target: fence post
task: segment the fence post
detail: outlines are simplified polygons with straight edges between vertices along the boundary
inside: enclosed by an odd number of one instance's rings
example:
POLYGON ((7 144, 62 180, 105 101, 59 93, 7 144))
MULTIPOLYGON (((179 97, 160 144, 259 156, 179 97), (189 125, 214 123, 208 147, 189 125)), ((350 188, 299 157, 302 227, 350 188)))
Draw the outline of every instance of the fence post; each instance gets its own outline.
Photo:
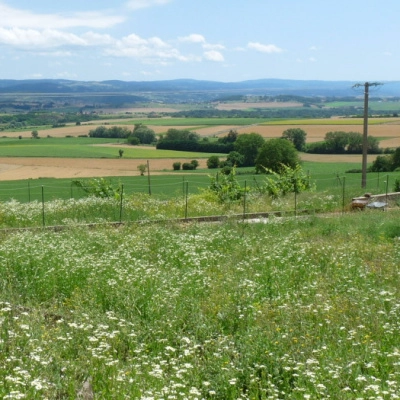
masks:
POLYGON ((121 225, 122 222, 122 217, 123 203, 124 187, 123 183, 121 186, 120 203, 120 210, 119 221, 121 225))
POLYGON ((188 215, 188 182, 186 182, 186 187, 185 204, 185 219, 187 219, 188 215))
POLYGON ((388 191, 389 179, 389 175, 387 175, 386 184, 386 209, 388 206, 388 191))
POLYGON ((42 184, 41 188, 42 200, 42 226, 45 227, 45 215, 44 198, 44 187, 42 184))
POLYGON ((186 197, 185 204, 186 202, 185 207, 185 219, 187 219, 188 215, 188 190, 189 182, 186 182, 186 197))
POLYGON ((149 160, 147 160, 147 164, 148 180, 148 187, 149 195, 151 195, 151 188, 150 175, 150 171, 149 160))
POLYGON ((245 180, 244 192, 243 203, 243 220, 245 220, 246 210, 246 201, 247 185, 247 181, 245 180))
POLYGON ((344 213, 345 207, 345 177, 343 177, 343 183, 342 198, 342 213, 344 213))

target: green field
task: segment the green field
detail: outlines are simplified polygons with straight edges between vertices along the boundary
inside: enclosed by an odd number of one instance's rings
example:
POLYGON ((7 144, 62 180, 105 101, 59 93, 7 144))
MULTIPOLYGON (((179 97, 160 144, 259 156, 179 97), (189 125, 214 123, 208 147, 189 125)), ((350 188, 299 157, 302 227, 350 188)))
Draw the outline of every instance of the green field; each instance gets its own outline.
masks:
MULTIPOLYGON (((383 101, 371 99, 368 104, 370 109, 377 111, 398 111, 400 110, 400 101, 397 100, 395 101, 390 100, 388 101, 383 100, 383 101)), ((324 106, 329 107, 337 108, 348 107, 355 107, 363 109, 364 105, 363 99, 358 101, 337 101, 324 103, 324 106)))
MULTIPOLYGON (((0 157, 51 157, 74 158, 119 158, 119 149, 118 144, 127 144, 123 139, 106 139, 75 137, 70 138, 44 138, 35 140, 33 139, 18 139, 4 138, 0 139, 0 157), (112 144, 116 146, 99 146, 103 144, 112 144)), ((211 155, 208 153, 184 152, 180 152, 169 150, 154 150, 154 148, 132 147, 123 147, 123 158, 133 159, 164 158, 207 158, 211 155)))
MULTIPOLYGON (((264 121, 261 125, 300 125, 298 126, 307 125, 359 125, 363 125, 363 118, 335 118, 313 119, 306 119, 285 119, 269 121, 264 121)), ((376 125, 385 124, 390 122, 393 123, 400 122, 400 118, 374 118, 372 117, 368 119, 368 124, 372 125, 376 125)))
MULTIPOLYGON (((125 227, 74 227, 56 232, 44 230, 7 232, 0 234, 0 265, 1 287, 0 310, 0 398, 55 399, 204 399, 234 400, 273 399, 396 399, 400 393, 399 276, 399 212, 370 211, 326 218, 273 219, 268 223, 243 224, 232 221, 216 224, 144 224, 125 227), (78 397, 85 387, 87 397, 78 397)), ((12 210, 14 218, 24 218, 33 212, 32 206, 12 210)), ((53 204, 54 213, 64 213, 62 204, 53 204)), ((141 207, 148 207, 148 198, 141 207)))

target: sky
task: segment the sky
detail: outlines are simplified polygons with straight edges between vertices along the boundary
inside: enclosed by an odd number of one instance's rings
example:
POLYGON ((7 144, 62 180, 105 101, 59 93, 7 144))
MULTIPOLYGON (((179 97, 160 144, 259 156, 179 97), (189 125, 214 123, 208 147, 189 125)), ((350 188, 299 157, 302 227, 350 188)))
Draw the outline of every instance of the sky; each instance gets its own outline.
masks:
POLYGON ((190 79, 226 82, 273 78, 278 79, 350 81, 355 82, 400 80, 400 0, 392 0, 153 0, 0 0, 0 79, 69 79, 83 81, 119 80, 128 81, 149 81, 179 79, 190 79))

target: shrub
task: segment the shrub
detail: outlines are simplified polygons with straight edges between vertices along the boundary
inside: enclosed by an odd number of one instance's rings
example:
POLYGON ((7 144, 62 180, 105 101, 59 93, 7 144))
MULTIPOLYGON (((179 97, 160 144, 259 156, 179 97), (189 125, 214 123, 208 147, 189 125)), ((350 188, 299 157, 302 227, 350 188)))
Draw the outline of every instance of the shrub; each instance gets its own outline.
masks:
POLYGON ((292 142, 288 140, 280 138, 270 139, 263 144, 256 159, 256 172, 265 172, 265 168, 279 173, 283 166, 287 166, 295 169, 299 161, 298 153, 292 142))
POLYGON ((140 143, 140 139, 138 137, 134 136, 129 136, 127 140, 129 144, 134 145, 139 145, 140 143))
POLYGON ((241 200, 245 194, 248 190, 241 187, 236 177, 236 168, 232 166, 229 174, 222 174, 218 176, 211 178, 211 183, 209 187, 209 190, 217 195, 220 202, 224 203, 241 200))
POLYGON ((400 179, 397 178, 395 181, 394 186, 394 191, 396 192, 400 192, 400 179))
POLYGON ((231 174, 233 167, 234 166, 228 165, 223 165, 221 168, 221 173, 225 175, 227 175, 231 174))
POLYGON ((198 160, 191 160, 191 164, 195 167, 192 169, 196 169, 199 165, 199 164, 198 160))
POLYGON ((182 166, 182 170, 194 170, 195 168, 195 166, 191 163, 183 163, 182 166))
POLYGON ((377 156, 377 157, 369 169, 372 172, 389 172, 393 170, 393 166, 392 155, 383 155, 381 156, 377 156))
POLYGON ((219 157, 214 155, 214 156, 209 157, 207 161, 207 168, 212 169, 218 168, 220 163, 220 161, 219 157))
POLYGON ((91 196, 103 198, 119 198, 122 191, 122 184, 118 182, 117 186, 113 185, 112 181, 102 178, 91 179, 86 181, 82 180, 76 180, 72 181, 73 185, 81 189, 86 193, 91 196))
POLYGON ((145 164, 141 164, 137 166, 138 171, 139 171, 141 176, 145 176, 144 175, 147 169, 147 165, 145 164))
POLYGON ((181 168, 181 162, 174 162, 173 165, 173 170, 180 170, 181 168))

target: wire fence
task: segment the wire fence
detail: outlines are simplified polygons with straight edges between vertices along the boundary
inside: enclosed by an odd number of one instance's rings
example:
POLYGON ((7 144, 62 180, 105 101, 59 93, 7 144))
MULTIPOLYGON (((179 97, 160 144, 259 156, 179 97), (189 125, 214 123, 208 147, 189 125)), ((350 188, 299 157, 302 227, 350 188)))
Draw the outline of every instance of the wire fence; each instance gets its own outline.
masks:
MULTIPOLYGON (((151 177, 134 177, 110 178, 110 184, 115 186, 119 183, 124 185, 124 191, 126 195, 133 195, 139 193, 144 193, 160 197, 167 197, 184 195, 188 189, 190 194, 198 193, 210 187, 210 176, 205 174, 196 175, 160 175, 151 177)), ((87 196, 86 192, 75 185, 72 180, 54 180, 50 183, 45 179, 43 184, 40 179, 36 180, 0 182, 0 201, 5 202, 12 200, 23 202, 42 201, 43 190, 46 201, 57 199, 79 199, 87 196)), ((367 187, 362 190, 360 174, 342 174, 334 172, 332 174, 314 175, 308 179, 318 192, 332 191, 343 186, 344 180, 348 192, 361 194, 365 191, 376 193, 381 193, 394 190, 395 181, 400 178, 400 173, 368 173, 367 187)), ((264 182, 264 176, 260 174, 246 174, 235 176, 241 186, 246 185, 249 190, 257 190, 264 182)))
POLYGON ((56 182, 48 185, 42 185, 28 181, 25 185, 14 181, 12 187, 0 184, 0 198, 3 202, 0 211, 0 227, 30 227, 95 223, 122 223, 166 219, 212 219, 218 217, 235 216, 239 218, 250 218, 256 216, 309 214, 321 211, 348 211, 352 198, 368 193, 389 195, 397 178, 396 174, 370 174, 366 188, 361 189, 361 180, 359 174, 344 174, 333 173, 328 176, 310 179, 310 183, 317 189, 313 192, 291 193, 282 199, 266 200, 266 195, 261 196, 265 178, 261 175, 238 175, 236 179, 245 193, 240 200, 228 205, 202 208, 196 195, 210 187, 210 177, 202 175, 192 175, 159 177, 153 180, 149 178, 139 179, 126 179, 123 183, 119 183, 119 194, 113 198, 90 198, 83 188, 75 186, 72 181, 64 185, 56 182))

